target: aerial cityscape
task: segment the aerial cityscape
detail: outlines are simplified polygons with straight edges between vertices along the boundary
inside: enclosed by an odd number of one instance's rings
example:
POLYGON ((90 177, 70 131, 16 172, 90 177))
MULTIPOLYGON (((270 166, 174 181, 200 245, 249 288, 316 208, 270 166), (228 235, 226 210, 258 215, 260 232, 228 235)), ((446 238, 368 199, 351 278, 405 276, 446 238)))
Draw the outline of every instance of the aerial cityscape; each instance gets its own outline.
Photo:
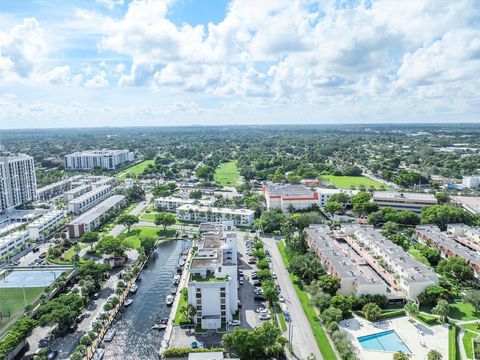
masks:
POLYGON ((314 360, 480 360, 480 3, 472 0, 395 2, 391 1, 175 0, 76 0, 69 2, 0 0, 0 360, 125 360, 170 359, 186 360, 263 359, 314 360))

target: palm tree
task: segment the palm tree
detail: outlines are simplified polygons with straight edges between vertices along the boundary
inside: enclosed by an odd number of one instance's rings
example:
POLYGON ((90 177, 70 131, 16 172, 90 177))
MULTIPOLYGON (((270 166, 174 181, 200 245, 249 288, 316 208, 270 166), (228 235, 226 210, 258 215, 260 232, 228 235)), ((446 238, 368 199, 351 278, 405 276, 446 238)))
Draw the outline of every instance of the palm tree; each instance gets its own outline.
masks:
POLYGON ((408 302, 404 307, 406 313, 411 317, 416 317, 419 313, 419 308, 418 304, 410 302, 408 302))

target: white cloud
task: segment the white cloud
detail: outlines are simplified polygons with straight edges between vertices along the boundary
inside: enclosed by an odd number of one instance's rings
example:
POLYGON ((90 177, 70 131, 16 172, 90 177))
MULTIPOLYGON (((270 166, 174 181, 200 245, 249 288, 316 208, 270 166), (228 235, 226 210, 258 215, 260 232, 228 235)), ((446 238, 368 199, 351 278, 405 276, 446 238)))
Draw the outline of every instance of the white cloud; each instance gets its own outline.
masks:
POLYGON ((117 6, 121 6, 124 4, 124 0, 96 0, 97 3, 106 7, 110 10, 112 10, 117 6))
POLYGON ((109 86, 109 82, 106 78, 106 73, 102 71, 98 73, 90 79, 86 81, 84 85, 87 87, 92 88, 100 88, 109 86))
POLYGON ((70 67, 67 65, 62 65, 64 66, 60 66, 56 67, 49 71, 42 74, 41 76, 41 80, 45 81, 52 84, 62 84, 67 82, 71 80, 72 79, 70 71, 70 67))

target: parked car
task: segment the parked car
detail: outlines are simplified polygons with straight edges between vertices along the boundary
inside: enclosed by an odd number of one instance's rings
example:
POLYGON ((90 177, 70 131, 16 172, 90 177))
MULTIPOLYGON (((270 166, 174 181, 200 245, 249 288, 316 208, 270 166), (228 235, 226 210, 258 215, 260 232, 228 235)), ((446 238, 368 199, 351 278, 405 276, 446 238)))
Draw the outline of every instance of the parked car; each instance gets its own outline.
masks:
POLYGON ((194 340, 191 344, 191 348, 193 349, 197 349, 198 347, 198 343, 195 341, 194 340))
POLYGON ((254 280, 253 283, 254 286, 261 286, 262 284, 263 283, 259 280, 254 280))
POLYGON ((92 296, 92 299, 96 300, 100 298, 100 293, 96 292, 98 293, 94 293, 92 296))
POLYGON ((278 300, 282 303, 286 302, 285 301, 285 299, 283 295, 281 293, 278 297, 278 300))
POLYGON ((46 257, 46 253, 43 253, 39 255, 40 260, 41 259, 44 259, 46 257))
POLYGON ((242 277, 239 281, 239 283, 240 285, 244 285, 244 281, 242 277))
POLYGON ((255 308, 255 312, 259 313, 269 311, 264 307, 260 307, 256 309, 255 308))
POLYGON ((79 323, 83 321, 83 319, 87 318, 86 317, 86 315, 87 314, 83 313, 81 314, 76 318, 76 322, 79 323))
POLYGON ((46 359, 48 360, 52 360, 56 358, 58 356, 59 352, 55 350, 54 351, 50 351, 47 355, 46 359))
POLYGON ((261 302, 265 301, 265 297, 262 295, 256 295, 255 297, 254 295, 254 300, 257 301, 261 302))
POLYGON ((239 269, 238 271, 238 275, 241 276, 245 275, 244 274, 243 270, 239 269))
POLYGON ((240 300, 238 300, 238 308, 242 308, 242 304, 240 300))
POLYGON ((241 324, 240 320, 232 320, 228 322, 228 325, 231 326, 240 326, 241 324))
POLYGON ((271 318, 270 314, 262 313, 259 315, 259 319, 262 320, 269 320, 271 318))
POLYGON ((288 311, 285 310, 284 313, 284 317, 286 322, 291 322, 291 317, 288 311))
POLYGON ((256 262, 257 262, 255 258, 249 258, 248 263, 249 264, 256 264, 256 262))

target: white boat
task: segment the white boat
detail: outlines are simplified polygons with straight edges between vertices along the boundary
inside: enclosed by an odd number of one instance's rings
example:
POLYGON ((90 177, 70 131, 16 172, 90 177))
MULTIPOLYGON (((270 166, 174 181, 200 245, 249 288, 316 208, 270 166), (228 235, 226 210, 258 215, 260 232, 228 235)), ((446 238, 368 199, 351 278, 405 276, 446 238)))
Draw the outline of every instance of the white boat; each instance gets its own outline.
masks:
POLYGON ((98 348, 97 349, 92 359, 93 360, 101 360, 103 358, 105 351, 104 349, 98 348))
POLYGON ((133 302, 133 299, 130 298, 126 300, 124 304, 125 308, 126 307, 130 306, 133 302))
POLYGON ((104 337, 104 341, 107 342, 108 342, 112 341, 116 333, 116 330, 114 329, 109 329, 106 333, 104 337))
POLYGON ((166 300, 166 302, 167 306, 171 306, 172 305, 174 300, 174 296, 170 295, 167 295, 166 300))
POLYGON ((177 292, 178 288, 174 286, 172 287, 171 287, 170 291, 172 295, 175 295, 177 292))
POLYGON ((130 289, 130 293, 135 294, 137 292, 138 288, 139 287, 135 284, 133 284, 130 289))
POLYGON ((181 278, 180 275, 175 275, 172 282, 173 285, 178 285, 180 281, 181 278))
POLYGON ((152 329, 159 330, 163 330, 168 326, 165 324, 162 323, 158 324, 154 324, 152 327, 152 329))

